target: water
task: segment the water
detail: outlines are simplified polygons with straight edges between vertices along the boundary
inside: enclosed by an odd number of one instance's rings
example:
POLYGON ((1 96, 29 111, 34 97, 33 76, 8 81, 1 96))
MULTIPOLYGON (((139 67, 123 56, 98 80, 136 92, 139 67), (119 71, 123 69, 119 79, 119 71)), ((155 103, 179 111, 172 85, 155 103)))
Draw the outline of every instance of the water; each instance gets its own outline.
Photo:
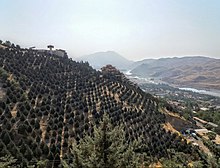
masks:
POLYGON ((131 70, 129 70, 125 72, 125 75, 131 76, 132 75, 131 70))
MULTIPOLYGON (((153 79, 153 80, 150 78, 144 78, 136 76, 133 76, 131 72, 131 70, 127 70, 129 71, 124 72, 127 77, 131 79, 132 81, 132 79, 139 83, 154 83, 152 84, 166 83, 162 81, 157 79, 153 79)), ((185 88, 180 88, 178 89, 183 90, 190 91, 202 94, 210 95, 213 96, 220 97, 220 90, 201 90, 193 88, 187 87, 183 87, 185 88)))
POLYGON ((193 88, 180 88, 178 89, 183 90, 190 91, 198 93, 205 94, 213 96, 220 97, 220 91, 218 90, 208 90, 210 91, 204 90, 200 90, 193 88))

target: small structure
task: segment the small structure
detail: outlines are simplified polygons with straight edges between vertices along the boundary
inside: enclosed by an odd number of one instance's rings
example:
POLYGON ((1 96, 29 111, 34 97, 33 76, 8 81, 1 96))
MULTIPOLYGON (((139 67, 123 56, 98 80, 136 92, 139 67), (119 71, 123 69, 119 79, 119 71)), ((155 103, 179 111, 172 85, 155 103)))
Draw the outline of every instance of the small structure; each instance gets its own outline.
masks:
POLYGON ((211 126, 216 128, 217 126, 218 128, 218 125, 211 122, 206 123, 211 126))
POLYGON ((193 117, 193 119, 203 124, 207 124, 208 122, 197 117, 193 117))
POLYGON ((52 54, 62 57, 67 57, 67 52, 65 50, 61 49, 57 49, 51 52, 54 53, 52 54))
POLYGON ((180 132, 183 136, 188 135, 196 136, 196 133, 194 129, 190 128, 182 130, 180 132))
MULTIPOLYGON (((46 47, 50 49, 49 50, 43 49, 36 49, 37 52, 42 53, 49 53, 49 54, 61 57, 68 58, 67 52, 65 50, 61 49, 52 50, 54 49, 54 46, 53 45, 49 45, 46 47)), ((35 47, 31 47, 28 49, 35 49, 35 47)))
POLYGON ((199 122, 204 125, 208 125, 216 128, 217 126, 218 128, 218 125, 211 122, 206 121, 201 119, 197 117, 193 117, 193 119, 199 122))
POLYGON ((33 47, 29 47, 29 50, 32 50, 36 48, 34 45, 33 47))
POLYGON ((54 47, 53 45, 48 45, 47 48, 49 48, 50 54, 53 54, 52 51, 54 47))
POLYGON ((207 111, 209 109, 205 107, 201 107, 203 108, 199 108, 203 111, 207 111))
POLYGON ((46 47, 50 49, 50 50, 51 52, 54 47, 53 45, 49 45, 46 47))
POLYGON ((203 136, 209 132, 211 132, 209 130, 205 129, 195 129, 194 131, 201 136, 203 136))
POLYGON ((117 68, 113 66, 109 64, 101 68, 102 73, 105 75, 112 75, 117 78, 121 80, 126 78, 124 74, 122 73, 117 69, 115 69, 117 68))
POLYGON ((192 145, 197 146, 199 146, 198 143, 194 142, 193 141, 192 145))
POLYGON ((107 73, 115 73, 113 74, 117 73, 120 73, 120 71, 113 66, 109 64, 101 68, 102 72, 107 73))

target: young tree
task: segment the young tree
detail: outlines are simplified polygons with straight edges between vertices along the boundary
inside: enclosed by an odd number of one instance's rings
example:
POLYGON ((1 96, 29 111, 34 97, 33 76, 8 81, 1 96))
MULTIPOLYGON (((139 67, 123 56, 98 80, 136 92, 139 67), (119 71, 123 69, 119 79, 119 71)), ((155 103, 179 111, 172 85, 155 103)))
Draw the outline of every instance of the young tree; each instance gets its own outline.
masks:
MULTIPOLYGON (((71 152, 74 158, 73 163, 68 167, 85 168, 119 168, 117 167, 123 168, 127 168, 132 167, 130 168, 140 167, 141 163, 140 159, 141 159, 140 155, 134 151, 137 149, 138 143, 137 141, 129 144, 125 138, 125 133, 122 127, 120 126, 113 127, 110 123, 110 121, 105 114, 102 122, 101 122, 99 127, 94 127, 94 135, 90 136, 86 135, 83 139, 80 140, 79 144, 73 144, 73 148, 71 152)), ((65 167, 68 165, 64 163, 65 167)))
POLYGON ((12 165, 15 165, 16 159, 15 160, 12 156, 8 155, 7 156, 1 157, 0 158, 0 168, 3 168, 14 167, 16 167, 12 165))

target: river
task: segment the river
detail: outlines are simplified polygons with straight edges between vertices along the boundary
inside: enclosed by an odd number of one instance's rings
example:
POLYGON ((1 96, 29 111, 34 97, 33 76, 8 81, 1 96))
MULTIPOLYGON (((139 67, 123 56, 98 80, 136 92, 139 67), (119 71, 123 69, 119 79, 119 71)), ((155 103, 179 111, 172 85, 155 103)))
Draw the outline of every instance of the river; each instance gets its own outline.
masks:
POLYGON ((190 88, 184 87, 185 88, 180 88, 178 89, 183 90, 190 91, 198 93, 205 94, 213 96, 220 97, 220 91, 218 90, 208 90, 210 91, 206 90, 199 90, 194 88, 190 88))
MULTIPOLYGON (((131 70, 127 71, 124 72, 127 77, 136 82, 139 84, 142 83, 151 83, 155 84, 164 83, 169 85, 169 84, 163 81, 159 80, 155 78, 154 79, 150 78, 144 78, 136 76, 133 76, 132 72, 131 74, 131 70)), ((182 87, 178 89, 183 90, 195 92, 197 93, 209 95, 213 96, 220 97, 220 90, 203 90, 187 87, 182 87)))

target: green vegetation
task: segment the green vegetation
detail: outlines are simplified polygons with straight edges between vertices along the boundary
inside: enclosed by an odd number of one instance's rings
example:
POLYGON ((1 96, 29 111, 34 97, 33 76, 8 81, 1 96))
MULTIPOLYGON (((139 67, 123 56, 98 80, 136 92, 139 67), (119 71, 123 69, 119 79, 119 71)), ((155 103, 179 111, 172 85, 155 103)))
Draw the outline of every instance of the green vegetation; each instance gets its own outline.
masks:
MULTIPOLYGON (((114 127, 110 124, 110 120, 104 115, 103 122, 101 122, 99 127, 94 127, 94 136, 87 135, 82 139, 80 140, 79 144, 73 144, 73 148, 71 153, 73 156, 73 163, 69 165, 69 167, 80 168, 80 167, 87 168, 119 168, 117 167, 124 168, 132 168, 139 167, 142 165, 146 165, 145 162, 146 157, 142 154, 136 152, 141 146, 140 142, 136 141, 132 142, 133 143, 128 143, 125 138, 125 133, 122 126, 118 126, 114 127)), ((67 167, 68 164, 64 163, 67 167)), ((149 157, 148 160, 149 163, 149 157)))
POLYGON ((214 127, 208 124, 204 126, 206 127, 206 128, 220 134, 220 110, 214 107, 219 106, 220 98, 208 95, 205 95, 189 91, 181 90, 178 89, 165 84, 151 84, 145 83, 147 84, 141 84, 140 87, 154 95, 159 95, 158 101, 160 106, 161 107, 165 108, 170 111, 178 114, 193 123, 195 123, 195 122, 192 117, 197 117, 204 120, 208 122, 211 122, 218 125, 218 127, 214 127), (204 111, 200 109, 202 109, 203 106, 209 110, 204 111), (171 103, 167 103, 168 100, 171 103))
POLYGON ((207 135, 210 140, 215 140, 216 136, 216 133, 212 132, 208 132, 207 135))
POLYGON ((204 138, 202 138, 203 143, 212 151, 210 152, 214 152, 213 153, 216 157, 217 158, 219 159, 220 157, 220 146, 215 144, 215 143, 210 140, 208 140, 204 138))
POLYGON ((197 162, 205 160, 199 156, 199 149, 189 144, 180 136, 164 129, 163 125, 166 121, 165 115, 158 111, 158 101, 149 94, 144 93, 140 88, 133 84, 128 82, 119 71, 116 78, 113 74, 94 70, 88 63, 79 63, 65 57, 59 57, 46 52, 42 53, 35 50, 30 50, 24 49, 13 46, 5 49, 0 49, 0 66, 2 73, 10 74, 7 78, 1 75, 1 89, 6 93, 0 101, 0 158, 9 155, 16 159, 16 164, 21 167, 54 167, 60 165, 62 160, 67 162, 67 165, 75 165, 91 167, 95 165, 110 167, 129 167, 146 164, 156 163, 162 159, 172 160, 178 164, 184 165, 186 160, 179 160, 183 158, 189 161, 197 162), (110 116, 107 124, 103 120, 104 115, 110 116), (179 157, 175 160, 175 155, 184 153, 184 157, 179 157))
POLYGON ((9 75, 8 74, 3 68, 0 68, 0 74, 1 80, 6 81, 9 75))
POLYGON ((17 166, 15 166, 16 160, 17 159, 15 159, 11 156, 9 155, 7 155, 3 157, 0 157, 0 168, 7 168, 12 167, 10 168, 15 167, 17 166))
POLYGON ((209 122, 212 122, 218 125, 219 126, 215 128, 211 127, 209 128, 211 129, 217 133, 218 134, 220 134, 220 110, 210 109, 211 110, 204 111, 200 111, 195 114, 195 116, 200 118, 209 122))

